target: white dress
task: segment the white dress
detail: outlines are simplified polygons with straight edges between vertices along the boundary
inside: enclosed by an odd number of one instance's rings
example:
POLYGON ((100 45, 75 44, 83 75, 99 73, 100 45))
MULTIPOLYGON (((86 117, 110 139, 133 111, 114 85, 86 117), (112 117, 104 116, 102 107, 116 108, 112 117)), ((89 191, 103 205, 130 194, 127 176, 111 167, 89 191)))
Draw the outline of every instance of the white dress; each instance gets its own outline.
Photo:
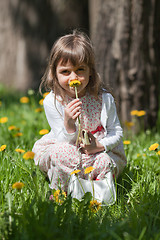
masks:
POLYGON ((87 94, 81 98, 82 103, 81 120, 81 128, 85 129, 92 132, 93 130, 93 134, 105 148, 104 152, 97 153, 92 155, 80 154, 75 144, 78 132, 78 125, 75 133, 69 134, 66 130, 63 123, 64 121, 64 111, 65 105, 69 103, 73 98, 67 96, 65 104, 62 104, 60 96, 55 101, 54 93, 50 92, 45 99, 43 103, 47 119, 52 130, 35 143, 32 151, 35 153, 35 164, 39 165, 40 169, 48 175, 50 182, 50 187, 53 189, 57 189, 59 185, 63 190, 67 191, 69 177, 71 172, 78 167, 81 170, 80 177, 85 178, 89 177, 84 174, 84 169, 92 165, 95 169, 91 172, 90 177, 93 179, 103 179, 106 173, 111 170, 118 176, 124 168, 126 164, 126 157, 124 151, 122 140, 123 131, 120 125, 115 106, 114 100, 111 94, 104 92, 97 101, 94 96, 87 94))

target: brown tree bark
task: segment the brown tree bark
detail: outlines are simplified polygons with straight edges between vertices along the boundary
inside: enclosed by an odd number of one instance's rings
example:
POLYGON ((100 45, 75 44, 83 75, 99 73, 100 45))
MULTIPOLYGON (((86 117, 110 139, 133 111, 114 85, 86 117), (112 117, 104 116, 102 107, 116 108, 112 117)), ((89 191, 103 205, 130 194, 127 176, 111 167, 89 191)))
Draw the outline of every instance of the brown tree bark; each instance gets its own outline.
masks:
POLYGON ((86 0, 82 0, 80 5, 78 0, 46 0, 48 1, 40 0, 2 0, 0 3, 0 46, 0 82, 20 90, 26 90, 29 88, 38 88, 42 76, 45 70, 46 65, 46 61, 49 55, 50 50, 53 43, 58 37, 76 27, 82 27, 86 29, 88 28, 88 4, 86 0))
POLYGON ((158 50, 160 46, 160 14, 160 2, 157 0, 132 0, 128 1, 124 0, 90 0, 89 4, 90 14, 90 19, 91 37, 95 47, 97 66, 101 76, 106 86, 110 85, 116 97, 120 110, 120 118, 122 122, 129 121, 131 120, 130 111, 134 109, 146 111, 146 125, 153 127, 156 123, 158 112, 159 82, 160 80, 160 53, 158 50))

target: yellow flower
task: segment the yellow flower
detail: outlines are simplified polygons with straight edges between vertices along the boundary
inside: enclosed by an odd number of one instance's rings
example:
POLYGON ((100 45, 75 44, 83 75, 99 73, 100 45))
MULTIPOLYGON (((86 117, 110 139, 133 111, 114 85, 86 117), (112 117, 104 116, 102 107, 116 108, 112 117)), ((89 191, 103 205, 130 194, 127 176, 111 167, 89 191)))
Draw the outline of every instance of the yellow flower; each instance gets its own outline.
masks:
POLYGON ((127 140, 124 140, 123 143, 124 145, 128 145, 131 144, 131 141, 127 140))
POLYGON ((40 136, 41 135, 44 135, 48 133, 50 131, 47 129, 43 129, 39 131, 40 136))
POLYGON ((137 112, 137 116, 140 117, 146 115, 146 112, 143 110, 141 110, 137 112))
POLYGON ((81 85, 81 82, 79 80, 75 79, 75 80, 70 81, 69 86, 72 87, 77 87, 81 85))
POLYGON ((133 110, 130 112, 131 116, 137 115, 138 111, 139 110, 133 110))
POLYGON ((15 182, 12 186, 13 189, 21 190, 24 186, 24 183, 20 182, 15 182))
POLYGON ((92 212, 96 213, 101 207, 101 203, 96 200, 92 200, 91 202, 90 200, 90 204, 89 207, 92 212))
POLYGON ((21 97, 20 100, 21 103, 28 103, 29 102, 29 98, 25 96, 23 97, 21 97))
POLYGON ((157 150, 157 149, 159 145, 158 143, 156 143, 152 144, 149 148, 149 151, 153 151, 152 150, 154 151, 157 150))
POLYGON ((34 152, 30 151, 29 151, 27 152, 23 155, 24 160, 25 159, 26 160, 30 159, 34 159, 34 154, 35 156, 34 152))
POLYGON ((137 153, 137 157, 140 157, 142 155, 139 153, 137 153))
POLYGON ((23 133, 19 132, 13 135, 15 137, 19 137, 23 135, 23 133))
POLYGON ((12 131, 10 130, 16 130, 17 129, 16 126, 12 125, 8 127, 8 130, 12 131))
POLYGON ((160 151, 159 151, 155 154, 160 155, 160 151))
POLYGON ((16 152, 20 153, 24 153, 26 151, 22 149, 15 149, 16 152))
POLYGON ((45 98, 49 93, 50 92, 46 92, 43 94, 43 98, 45 98))
POLYGON ((81 170, 78 169, 73 171, 70 173, 70 175, 79 173, 81 170))
POLYGON ((95 169, 94 167, 90 166, 91 167, 87 167, 84 172, 86 174, 90 173, 91 172, 95 169))
POLYGON ((6 145, 2 145, 0 148, 0 152, 4 151, 6 149, 6 145))
POLYGON ((8 117, 4 117, 0 118, 0 123, 4 123, 8 122, 8 117))
POLYGON ((42 112, 43 110, 43 108, 37 108, 36 107, 35 112, 42 112))
POLYGON ((58 204, 62 204, 66 198, 66 194, 63 190, 59 190, 59 189, 55 191, 53 195, 55 200, 58 204))
POLYGON ((43 100, 42 98, 39 102, 40 105, 43 105, 44 98, 43 100))
POLYGON ((134 127, 134 123, 132 122, 125 121, 124 123, 127 128, 130 129, 133 125, 134 127))

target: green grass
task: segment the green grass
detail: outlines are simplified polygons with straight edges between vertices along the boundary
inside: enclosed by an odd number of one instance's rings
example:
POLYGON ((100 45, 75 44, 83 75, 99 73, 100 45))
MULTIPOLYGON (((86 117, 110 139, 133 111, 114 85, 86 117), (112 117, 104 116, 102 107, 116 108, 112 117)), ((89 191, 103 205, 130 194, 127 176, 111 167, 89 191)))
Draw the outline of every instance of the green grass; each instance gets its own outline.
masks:
POLYGON ((0 153, 0 239, 24 240, 41 239, 84 239, 88 240, 96 239, 100 240, 107 239, 123 239, 127 240, 138 239, 153 239, 160 240, 160 159, 155 151, 149 151, 149 146, 155 142, 159 143, 160 134, 155 131, 148 130, 137 135, 130 132, 126 132, 127 139, 131 141, 131 145, 125 145, 128 163, 126 168, 118 180, 116 185, 118 196, 117 201, 113 206, 107 207, 103 207, 96 213, 92 213, 89 208, 90 196, 87 194, 82 202, 75 201, 68 197, 61 206, 49 199, 51 192, 49 188, 48 183, 38 167, 36 167, 32 159, 28 160, 23 159, 23 154, 15 152, 15 149, 20 148, 26 151, 31 151, 35 141, 40 138, 39 130, 49 128, 44 112, 35 112, 35 109, 40 107, 39 102, 41 98, 38 94, 31 95, 23 94, 29 97, 30 101, 26 104, 19 103, 19 99, 24 95, 13 90, 9 90, 0 85, 0 100, 2 103, 0 107, 0 118, 4 117, 8 117, 7 123, 0 123, 0 145, 6 145, 6 149, 0 153), (19 191, 12 188, 13 183, 22 182, 26 185, 19 191), (7 130, 10 125, 14 125, 20 130, 7 130), (13 136, 16 132, 20 132, 24 135, 18 137, 13 136))

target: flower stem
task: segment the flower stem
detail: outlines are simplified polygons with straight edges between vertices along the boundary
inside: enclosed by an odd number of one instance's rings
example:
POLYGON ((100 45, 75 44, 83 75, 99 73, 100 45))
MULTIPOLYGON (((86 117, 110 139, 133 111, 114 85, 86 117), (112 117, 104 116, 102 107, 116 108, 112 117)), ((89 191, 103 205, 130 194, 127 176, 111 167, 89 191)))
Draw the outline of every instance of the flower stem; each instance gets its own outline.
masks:
MULTIPOLYGON (((78 144, 78 143, 80 135, 81 127, 80 118, 78 115, 78 134, 76 142, 76 147, 78 144)), ((77 99, 78 97, 77 87, 75 85, 75 93, 77 99)))

